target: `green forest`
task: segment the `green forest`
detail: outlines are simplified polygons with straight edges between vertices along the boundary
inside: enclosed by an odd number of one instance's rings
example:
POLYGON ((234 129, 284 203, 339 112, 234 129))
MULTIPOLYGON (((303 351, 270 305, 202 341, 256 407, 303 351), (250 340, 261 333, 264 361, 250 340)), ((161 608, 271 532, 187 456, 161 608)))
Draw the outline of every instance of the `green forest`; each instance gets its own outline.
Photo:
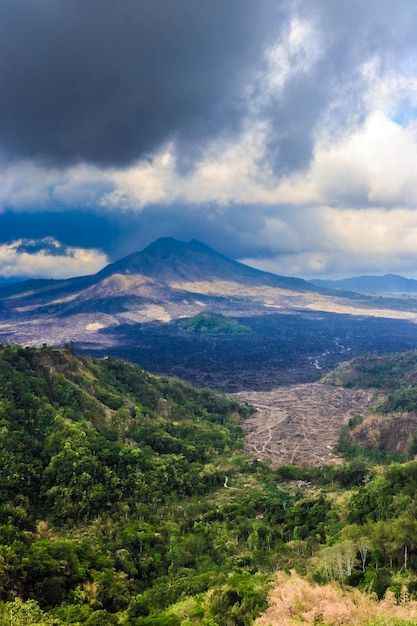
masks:
MULTIPOLYGON (((383 603, 391 593, 392 614, 385 622, 374 612, 361 622, 370 626, 415 624, 408 616, 417 600, 417 460, 379 464, 365 458, 355 458, 338 465, 315 468, 288 466, 276 468, 244 454, 242 422, 254 410, 230 397, 205 389, 196 389, 177 379, 153 376, 135 365, 112 358, 95 359, 77 356, 70 345, 65 349, 1 346, 0 351, 0 625, 40 625, 213 626, 250 626, 266 609, 277 576, 300 576, 299 580, 319 588, 354 589, 357 594, 383 603), (395 618, 397 608, 405 613, 395 618)), ((386 393, 380 412, 393 406, 396 395, 413 384, 412 361, 417 369, 416 353, 385 365, 385 375, 370 372, 366 383, 386 393), (409 375, 394 373, 401 366, 409 375)), ((309 622, 296 600, 293 615, 282 624, 360 623, 331 621, 317 610, 309 622)), ((361 367, 372 368, 373 357, 364 358, 361 367)), ((352 373, 343 384, 355 385, 352 373)), ((289 582, 281 578, 281 589, 289 582)), ((410 399, 409 410, 416 410, 410 399)))

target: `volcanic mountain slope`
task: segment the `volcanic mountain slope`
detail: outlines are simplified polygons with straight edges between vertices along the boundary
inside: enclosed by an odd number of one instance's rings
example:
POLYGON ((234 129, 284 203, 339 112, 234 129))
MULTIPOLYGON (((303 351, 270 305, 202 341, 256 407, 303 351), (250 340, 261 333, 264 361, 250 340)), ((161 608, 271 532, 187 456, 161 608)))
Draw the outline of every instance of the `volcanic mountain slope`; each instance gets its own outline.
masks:
POLYGON ((299 292, 314 292, 322 290, 301 279, 279 276, 252 268, 220 254, 196 240, 186 243, 169 238, 160 238, 141 252, 136 252, 114 263, 110 264, 94 275, 64 280, 30 280, 4 287, 0 292, 0 299, 14 296, 30 299, 35 303, 43 303, 54 300, 58 297, 80 296, 86 292, 88 299, 103 295, 123 296, 129 293, 150 296, 150 291, 156 290, 159 296, 158 287, 172 287, 178 291, 183 285, 185 291, 200 292, 199 286, 203 283, 234 283, 244 290, 248 287, 261 286, 269 286, 299 292), (188 289, 191 284, 194 288, 188 289))
POLYGON ((379 301, 371 311, 372 300, 363 296, 341 297, 337 292, 317 287, 301 279, 280 276, 254 269, 218 253, 196 240, 186 243, 169 238, 161 238, 141 252, 132 254, 106 267, 95 275, 62 280, 31 280, 0 288, 0 340, 29 345, 53 344, 60 345, 68 341, 75 341, 79 344, 110 346, 118 341, 112 337, 111 329, 121 325, 154 322, 165 322, 194 315, 203 310, 209 310, 233 316, 263 315, 269 312, 301 309, 415 318, 414 314, 407 312, 383 312, 379 301))
POLYGON ((220 281, 226 281, 248 286, 263 286, 267 285, 297 291, 318 291, 313 285, 301 279, 284 277, 255 269, 222 255, 195 239, 187 243, 170 238, 160 238, 141 252, 131 254, 117 262, 108 266, 98 273, 97 277, 115 274, 138 274, 146 276, 164 284, 171 285, 220 281))

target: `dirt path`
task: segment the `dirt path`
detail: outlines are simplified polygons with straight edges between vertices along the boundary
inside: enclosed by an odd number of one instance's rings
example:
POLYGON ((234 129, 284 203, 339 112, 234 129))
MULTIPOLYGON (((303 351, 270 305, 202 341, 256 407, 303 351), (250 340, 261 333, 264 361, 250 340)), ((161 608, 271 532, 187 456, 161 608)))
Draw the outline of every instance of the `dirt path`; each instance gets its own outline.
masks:
POLYGON ((333 446, 337 441, 341 429, 354 414, 363 414, 371 403, 371 392, 352 390, 314 383, 280 387, 268 392, 240 392, 234 395, 240 400, 252 404, 258 411, 243 423, 243 427, 246 432, 246 450, 261 459, 271 458, 273 466, 291 463, 319 466, 324 464, 341 462, 333 451, 333 446))

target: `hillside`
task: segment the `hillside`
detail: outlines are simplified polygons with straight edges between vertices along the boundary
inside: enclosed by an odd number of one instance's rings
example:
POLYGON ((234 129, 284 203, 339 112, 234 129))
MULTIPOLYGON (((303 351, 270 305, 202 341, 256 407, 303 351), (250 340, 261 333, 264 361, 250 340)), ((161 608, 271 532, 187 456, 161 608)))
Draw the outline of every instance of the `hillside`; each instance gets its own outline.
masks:
POLYGON ((361 450, 366 456, 383 459, 390 455, 398 455, 410 458, 417 452, 417 351, 409 351, 403 353, 379 356, 363 355, 341 365, 322 379, 323 383, 342 386, 348 389, 364 389, 373 390, 375 398, 373 411, 354 421, 342 437, 341 449, 346 453, 354 454, 361 450))
MULTIPOLYGON (((371 388, 378 389, 386 394, 390 394, 392 401, 399 392, 405 389, 413 389, 417 384, 417 350, 384 355, 365 354, 342 364, 323 378, 323 382, 330 384, 339 385, 350 388, 371 388)), ((383 410, 388 410, 389 406, 386 401, 379 407, 383 410)), ((410 398, 409 409, 417 408, 410 398)), ((396 404, 390 408, 401 410, 396 404)), ((407 410, 404 406, 402 410, 407 410)))
POLYGON ((237 423, 239 417, 250 413, 250 409, 225 396, 221 396, 207 390, 196 390, 182 381, 155 377, 133 365, 107 358, 100 361, 76 356, 70 347, 62 351, 46 348, 40 350, 3 346, 0 350, 0 405, 3 428, 1 464, 3 477, 2 492, 7 497, 25 496, 40 515, 50 514, 56 522, 70 518, 76 519, 110 510, 120 499, 131 504, 131 498, 145 502, 169 494, 172 489, 185 495, 192 486, 185 481, 196 481, 195 472, 199 475, 199 489, 204 490, 206 481, 204 466, 219 458, 231 446, 237 446, 241 435, 237 423), (157 467, 152 475, 146 471, 161 455, 169 468, 157 467), (106 475, 106 484, 96 491, 92 483, 106 475), (125 485, 119 473, 127 472, 125 485))
MULTIPOLYGON (((237 422, 251 410, 231 399, 206 390, 199 391, 180 381, 154 377, 134 366, 110 359, 98 361, 77 357, 69 346, 66 350, 21 348, 5 346, 0 349, 0 415, 2 431, 0 465, 0 549, 2 557, 0 568, 1 598, 10 600, 16 593, 24 598, 34 598, 45 608, 76 602, 79 616, 87 619, 94 608, 116 612, 127 607, 137 593, 144 592, 153 581, 192 564, 207 541, 197 537, 186 549, 181 530, 187 516, 181 514, 180 500, 192 497, 206 501, 227 479, 232 480, 242 463, 237 455, 242 447, 242 434, 237 422), (115 536, 111 540, 104 539, 113 523, 115 536)), ((202 590, 211 586, 213 578, 204 568, 186 583, 202 590)), ((209 512, 204 504, 198 507, 200 514, 209 512)))
MULTIPOLYGON (((376 470, 362 460, 318 468, 283 466, 273 470, 253 455, 244 456, 242 423, 251 413, 251 408, 206 389, 197 390, 178 380, 156 377, 130 364, 112 359, 78 358, 69 344, 65 350, 24 348, 4 345, 0 350, 1 471, 0 476, 0 618, 5 625, 12 615, 13 625, 136 626, 247 626, 267 608, 267 596, 274 574, 295 568, 327 591, 326 583, 357 586, 355 624, 377 626, 376 616, 414 618, 417 581, 417 538, 416 517, 417 463, 394 464, 376 470), (387 602, 365 613, 366 598, 360 594, 372 590, 381 599, 388 590, 401 600, 401 613, 387 602)), ((310 624, 340 624, 340 613, 333 618, 315 607, 305 582, 297 583, 303 598, 288 593, 284 613, 310 624)), ((284 572, 277 583, 283 592, 288 586, 284 572)))

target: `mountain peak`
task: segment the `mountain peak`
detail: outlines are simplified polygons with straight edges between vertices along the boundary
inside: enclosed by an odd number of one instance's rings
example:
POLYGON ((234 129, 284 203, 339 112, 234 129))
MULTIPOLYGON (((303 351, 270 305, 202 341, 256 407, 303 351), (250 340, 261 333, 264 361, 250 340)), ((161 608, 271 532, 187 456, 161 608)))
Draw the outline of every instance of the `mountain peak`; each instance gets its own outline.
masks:
POLYGON ((252 268, 217 252, 208 246, 196 239, 186 242, 180 241, 170 237, 161 237, 140 252, 136 252, 105 268, 99 273, 100 277, 116 273, 127 274, 140 274, 164 284, 216 281, 226 281, 247 284, 267 285, 305 291, 315 290, 311 285, 302 279, 282 277, 252 268))
POLYGON ((140 274, 157 280, 162 283, 181 281, 210 280, 213 276, 224 275, 225 269, 217 267, 226 263, 233 266, 236 262, 221 255, 196 239, 186 242, 180 241, 170 237, 162 237, 152 243, 140 252, 136 252, 105 268, 100 274, 108 275, 113 273, 134 274, 140 274))
POLYGON ((147 254, 152 256, 167 255, 173 254, 178 255, 182 255, 188 251, 201 252, 216 254, 214 251, 207 246, 196 239, 192 239, 190 242, 185 242, 169 237, 161 237, 152 243, 139 254, 147 254))

